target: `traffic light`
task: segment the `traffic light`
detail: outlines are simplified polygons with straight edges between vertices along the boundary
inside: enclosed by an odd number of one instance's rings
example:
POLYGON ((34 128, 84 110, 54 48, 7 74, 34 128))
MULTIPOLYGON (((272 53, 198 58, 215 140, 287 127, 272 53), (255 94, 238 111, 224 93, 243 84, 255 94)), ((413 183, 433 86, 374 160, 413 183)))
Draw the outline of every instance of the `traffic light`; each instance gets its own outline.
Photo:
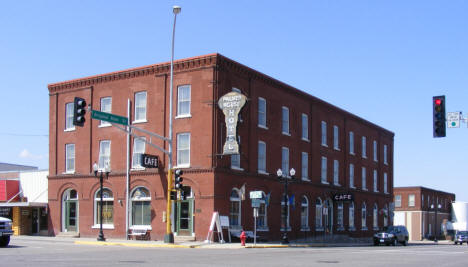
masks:
POLYGON ((179 190, 182 189, 183 184, 182 186, 183 177, 180 176, 183 174, 183 171, 179 169, 176 169, 174 173, 175 177, 174 182, 175 180, 175 189, 179 190))
POLYGON ((75 97, 74 100, 74 106, 73 121, 73 125, 82 127, 84 125, 85 121, 86 107, 86 103, 85 99, 79 97, 75 97))
POLYGON ((446 118, 445 111, 445 96, 434 96, 433 99, 433 137, 445 137, 446 135, 446 121, 445 123, 446 118))
POLYGON ((176 200, 177 198, 177 191, 171 190, 170 193, 170 200, 176 200))

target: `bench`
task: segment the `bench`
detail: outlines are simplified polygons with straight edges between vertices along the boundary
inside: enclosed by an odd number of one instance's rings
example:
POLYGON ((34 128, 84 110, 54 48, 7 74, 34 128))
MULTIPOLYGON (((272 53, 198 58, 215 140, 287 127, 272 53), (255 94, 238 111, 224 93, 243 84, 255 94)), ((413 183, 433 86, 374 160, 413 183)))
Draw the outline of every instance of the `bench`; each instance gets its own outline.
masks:
POLYGON ((150 236, 149 235, 150 230, 146 229, 130 229, 130 231, 129 236, 133 237, 137 240, 149 240, 150 236))

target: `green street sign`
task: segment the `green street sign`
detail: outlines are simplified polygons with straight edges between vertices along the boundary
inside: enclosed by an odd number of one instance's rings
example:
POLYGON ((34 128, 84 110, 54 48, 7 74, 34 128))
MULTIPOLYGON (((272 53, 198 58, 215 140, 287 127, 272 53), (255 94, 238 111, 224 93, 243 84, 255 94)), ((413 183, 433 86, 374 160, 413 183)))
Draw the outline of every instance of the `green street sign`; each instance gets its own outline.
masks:
POLYGON ((105 121, 112 123, 115 123, 124 125, 128 125, 128 118, 121 116, 95 110, 92 110, 91 117, 93 119, 95 119, 105 121))

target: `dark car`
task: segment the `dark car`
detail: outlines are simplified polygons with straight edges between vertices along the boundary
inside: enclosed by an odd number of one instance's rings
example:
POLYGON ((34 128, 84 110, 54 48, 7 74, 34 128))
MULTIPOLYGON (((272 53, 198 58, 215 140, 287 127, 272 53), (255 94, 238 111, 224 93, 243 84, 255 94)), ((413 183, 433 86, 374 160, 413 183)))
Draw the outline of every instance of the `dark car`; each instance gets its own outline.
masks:
POLYGON ((455 245, 458 244, 462 245, 463 243, 467 243, 468 246, 468 231, 457 231, 457 232, 454 239, 454 243, 455 245))
POLYGON ((408 232, 405 226, 389 226, 384 228, 384 230, 379 232, 374 235, 373 240, 375 246, 382 244, 389 245, 391 244, 395 246, 399 243, 400 243, 405 246, 408 244, 408 232))

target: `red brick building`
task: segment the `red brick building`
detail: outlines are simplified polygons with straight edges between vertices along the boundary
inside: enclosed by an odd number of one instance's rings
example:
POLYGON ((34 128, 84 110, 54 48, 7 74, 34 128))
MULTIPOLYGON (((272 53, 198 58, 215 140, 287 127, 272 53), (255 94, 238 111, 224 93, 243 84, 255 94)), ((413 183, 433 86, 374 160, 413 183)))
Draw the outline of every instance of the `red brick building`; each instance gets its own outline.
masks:
POLYGON ((455 201, 455 194, 436 190, 418 186, 420 187, 398 187, 394 188, 394 200, 395 206, 394 225, 405 225, 409 233, 409 240, 419 240, 433 238, 435 234, 438 239, 443 238, 446 233, 445 224, 447 221, 451 221, 451 203, 455 201))
MULTIPOLYGON (((279 240, 281 231, 281 205, 288 204, 287 227, 290 239, 328 235, 363 237, 371 236, 374 230, 388 224, 393 191, 393 133, 374 124, 261 73, 218 54, 204 56, 174 61, 173 128, 174 167, 184 169, 184 185, 188 187, 189 198, 173 205, 173 229, 176 236, 194 236, 198 241, 206 238, 213 211, 229 217, 231 230, 254 230, 254 221, 249 191, 263 191, 257 222, 258 235, 270 240, 279 240), (223 155, 223 146, 226 139, 226 126, 223 112, 218 106, 218 100, 231 90, 247 96, 247 101, 240 113, 236 132, 241 154, 232 156, 223 155), (284 186, 278 180, 276 173, 281 168, 287 174, 292 167, 297 173, 289 181, 287 203, 283 203, 284 186)), ((115 127, 91 118, 87 115, 84 127, 74 127, 71 122, 74 96, 82 97, 95 109, 127 117, 127 102, 131 103, 130 121, 132 125, 164 136, 168 136, 169 80, 170 63, 163 63, 52 84, 48 86, 50 97, 50 168, 49 185, 50 233, 75 232, 83 236, 97 236, 99 182, 92 172, 92 164, 97 161, 101 167, 107 162, 111 169, 109 178, 105 180, 104 231, 106 237, 125 237, 126 221, 126 134, 115 127)), ((136 138, 130 138, 129 230, 144 228, 150 231, 151 239, 162 239, 165 231, 167 157, 160 151, 136 138), (141 153, 159 155, 160 169, 142 168, 138 159, 141 153)), ((167 150, 167 144, 153 136, 152 142, 167 150)), ((148 141, 150 136, 141 134, 148 141)))

